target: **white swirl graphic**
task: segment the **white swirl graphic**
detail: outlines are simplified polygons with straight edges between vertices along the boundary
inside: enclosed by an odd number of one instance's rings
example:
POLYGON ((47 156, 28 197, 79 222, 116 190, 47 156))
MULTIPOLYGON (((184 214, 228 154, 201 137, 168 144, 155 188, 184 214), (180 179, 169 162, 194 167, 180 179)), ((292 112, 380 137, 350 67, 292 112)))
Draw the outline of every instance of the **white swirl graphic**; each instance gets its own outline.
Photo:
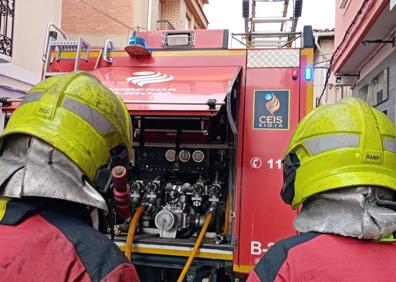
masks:
POLYGON ((135 84, 142 87, 147 84, 165 82, 173 80, 175 78, 171 75, 163 74, 159 72, 143 71, 141 72, 135 72, 132 77, 128 77, 126 80, 131 83, 135 84))

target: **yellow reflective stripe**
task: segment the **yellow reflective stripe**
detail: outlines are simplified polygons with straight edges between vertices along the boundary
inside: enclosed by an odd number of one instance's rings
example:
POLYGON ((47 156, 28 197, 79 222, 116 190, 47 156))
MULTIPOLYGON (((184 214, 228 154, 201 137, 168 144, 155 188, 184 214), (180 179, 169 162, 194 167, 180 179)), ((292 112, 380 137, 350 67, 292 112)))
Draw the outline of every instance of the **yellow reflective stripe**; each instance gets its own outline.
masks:
MULTIPOLYGON (((313 84, 314 80, 310 80, 312 81, 307 81, 305 82, 306 86, 306 113, 308 113, 312 111, 313 109, 313 100, 314 102, 313 95, 313 88, 314 88, 313 84)), ((314 56, 314 52, 313 48, 305 48, 301 50, 301 56, 305 56, 307 61, 307 64, 310 64, 312 67, 314 56)))
POLYGON ((2 220, 4 216, 6 211, 6 207, 7 203, 12 199, 10 198, 4 197, 0 197, 0 221, 2 220))
MULTIPOLYGON (((185 57, 208 56, 246 56, 246 50, 196 50, 182 50, 178 51, 162 50, 156 50, 152 52, 152 57, 185 57)), ((121 50, 109 51, 109 57, 121 58, 126 57, 130 57, 127 52, 121 50)), ((62 58, 76 58, 76 52, 62 52, 62 58)), ((91 58, 96 58, 100 55, 99 51, 91 51, 90 54, 91 58)), ((56 58, 56 52, 51 53, 51 58, 56 58)), ((86 53, 82 52, 80 57, 85 57, 86 53)))
MULTIPOLYGON (((192 248, 187 247, 183 248, 171 247, 167 248, 167 246, 155 247, 156 246, 143 247, 147 244, 140 244, 138 243, 133 245, 132 253, 136 253, 162 255, 188 257, 190 256, 192 248)), ((222 260, 233 261, 233 253, 226 253, 223 251, 217 252, 213 249, 210 253, 203 248, 200 248, 197 253, 195 257, 198 258, 202 258, 216 260, 222 260)), ((118 246, 124 253, 125 249, 125 245, 120 245, 118 246)))
POLYGON ((248 265, 233 265, 233 268, 234 272, 243 273, 250 273, 252 270, 253 272, 254 266, 248 265))
POLYGON ((325 135, 314 137, 304 141, 303 143, 309 151, 311 155, 315 155, 327 151, 337 149, 352 147, 358 147, 360 142, 360 136, 356 134, 349 134, 335 134, 325 135))
POLYGON ((79 116, 92 126, 96 131, 102 135, 107 134, 116 130, 116 129, 113 123, 103 115, 87 105, 80 102, 76 100, 66 97, 63 102, 62 107, 70 111, 79 116))
POLYGON ((27 94, 21 103, 21 105, 31 102, 37 101, 42 97, 45 92, 28 92, 27 94))
POLYGON ((396 140, 390 137, 384 137, 384 149, 385 151, 389 151, 396 154, 396 140))

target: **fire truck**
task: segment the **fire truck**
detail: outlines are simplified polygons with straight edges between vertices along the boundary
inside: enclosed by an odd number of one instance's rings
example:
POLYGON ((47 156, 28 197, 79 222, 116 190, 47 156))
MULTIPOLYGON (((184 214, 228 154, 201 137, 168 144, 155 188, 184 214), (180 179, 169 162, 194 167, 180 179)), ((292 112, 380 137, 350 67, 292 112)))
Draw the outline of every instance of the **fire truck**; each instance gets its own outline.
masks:
MULTIPOLYGON (((116 50, 109 39, 101 50, 93 50, 85 39, 69 40, 64 32, 51 23, 48 28, 44 55, 43 78, 74 71, 87 71, 94 75, 105 85, 124 100, 130 113, 133 129, 133 170, 128 176, 132 209, 145 206, 138 221, 124 220, 110 212, 111 222, 104 224, 102 231, 108 234, 122 250, 126 250, 127 232, 130 225, 135 224, 137 228, 129 250, 133 254, 132 261, 136 266, 143 282, 148 273, 157 275, 158 281, 175 281, 189 257, 190 264, 186 272, 187 281, 200 281, 205 277, 210 277, 211 281, 230 281, 238 277, 243 280, 262 256, 277 240, 295 234, 292 223, 295 212, 281 202, 280 191, 282 184, 282 164, 283 154, 296 125, 312 108, 313 96, 313 46, 312 29, 304 27, 303 44, 298 48, 228 49, 229 35, 227 30, 163 31, 140 32, 132 37, 129 45, 124 49, 116 50)), ((1 109, 7 120, 19 103, 19 99, 3 99, 1 109)))

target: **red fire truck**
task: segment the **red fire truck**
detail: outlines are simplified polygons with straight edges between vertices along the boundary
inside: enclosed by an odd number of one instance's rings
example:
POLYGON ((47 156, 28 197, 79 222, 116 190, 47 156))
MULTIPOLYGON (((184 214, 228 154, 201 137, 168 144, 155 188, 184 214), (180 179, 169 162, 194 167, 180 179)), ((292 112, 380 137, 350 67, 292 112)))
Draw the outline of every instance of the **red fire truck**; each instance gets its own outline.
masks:
MULTIPOLYGON (((133 206, 145 205, 145 210, 138 223, 132 249, 132 258, 144 282, 148 271, 166 281, 175 280, 190 254, 210 211, 212 216, 199 249, 187 273, 188 282, 211 276, 212 281, 227 281, 247 274, 275 241, 295 233, 292 224, 295 212, 282 203, 279 195, 282 184, 282 164, 283 154, 296 124, 312 107, 313 97, 312 70, 313 58, 312 31, 304 34, 304 46, 300 48, 228 49, 228 30, 160 31, 137 33, 125 49, 115 50, 111 41, 107 41, 103 50, 92 50, 87 42, 81 38, 75 41, 68 40, 65 34, 53 25, 49 25, 42 77, 73 71, 88 71, 124 100, 129 110, 133 126, 134 149, 133 172, 130 176, 131 200, 133 206)), ((104 228, 104 232, 113 233, 115 242, 124 250, 129 222, 114 216, 111 223, 104 228)), ((7 99, 0 109, 9 116, 18 105, 19 100, 7 99)))

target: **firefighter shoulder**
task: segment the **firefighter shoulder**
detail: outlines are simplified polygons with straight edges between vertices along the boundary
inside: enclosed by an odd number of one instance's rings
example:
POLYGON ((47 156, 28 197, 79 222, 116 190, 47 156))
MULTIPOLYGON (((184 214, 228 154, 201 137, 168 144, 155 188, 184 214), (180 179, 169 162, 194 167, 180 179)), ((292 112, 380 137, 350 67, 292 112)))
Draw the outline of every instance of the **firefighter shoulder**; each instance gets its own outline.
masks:
POLYGON ((281 193, 282 199, 294 209, 302 205, 301 211, 294 220, 294 227, 300 234, 280 241, 273 246, 258 263, 253 271, 249 276, 248 281, 395 281, 396 269, 382 262, 396 260, 396 245, 393 239, 393 234, 396 229, 396 126, 386 115, 371 107, 364 101, 354 98, 346 98, 334 105, 321 106, 303 119, 298 126, 289 144, 284 161, 284 182, 281 193))
POLYGON ((107 210, 107 203, 96 188, 98 176, 109 164, 114 157, 119 157, 122 151, 125 163, 130 160, 132 131, 128 111, 121 100, 91 75, 84 73, 70 73, 53 77, 41 82, 30 90, 21 104, 12 115, 0 139, 0 276, 2 281, 139 281, 134 267, 112 242, 92 227, 89 211, 95 208, 107 210))

